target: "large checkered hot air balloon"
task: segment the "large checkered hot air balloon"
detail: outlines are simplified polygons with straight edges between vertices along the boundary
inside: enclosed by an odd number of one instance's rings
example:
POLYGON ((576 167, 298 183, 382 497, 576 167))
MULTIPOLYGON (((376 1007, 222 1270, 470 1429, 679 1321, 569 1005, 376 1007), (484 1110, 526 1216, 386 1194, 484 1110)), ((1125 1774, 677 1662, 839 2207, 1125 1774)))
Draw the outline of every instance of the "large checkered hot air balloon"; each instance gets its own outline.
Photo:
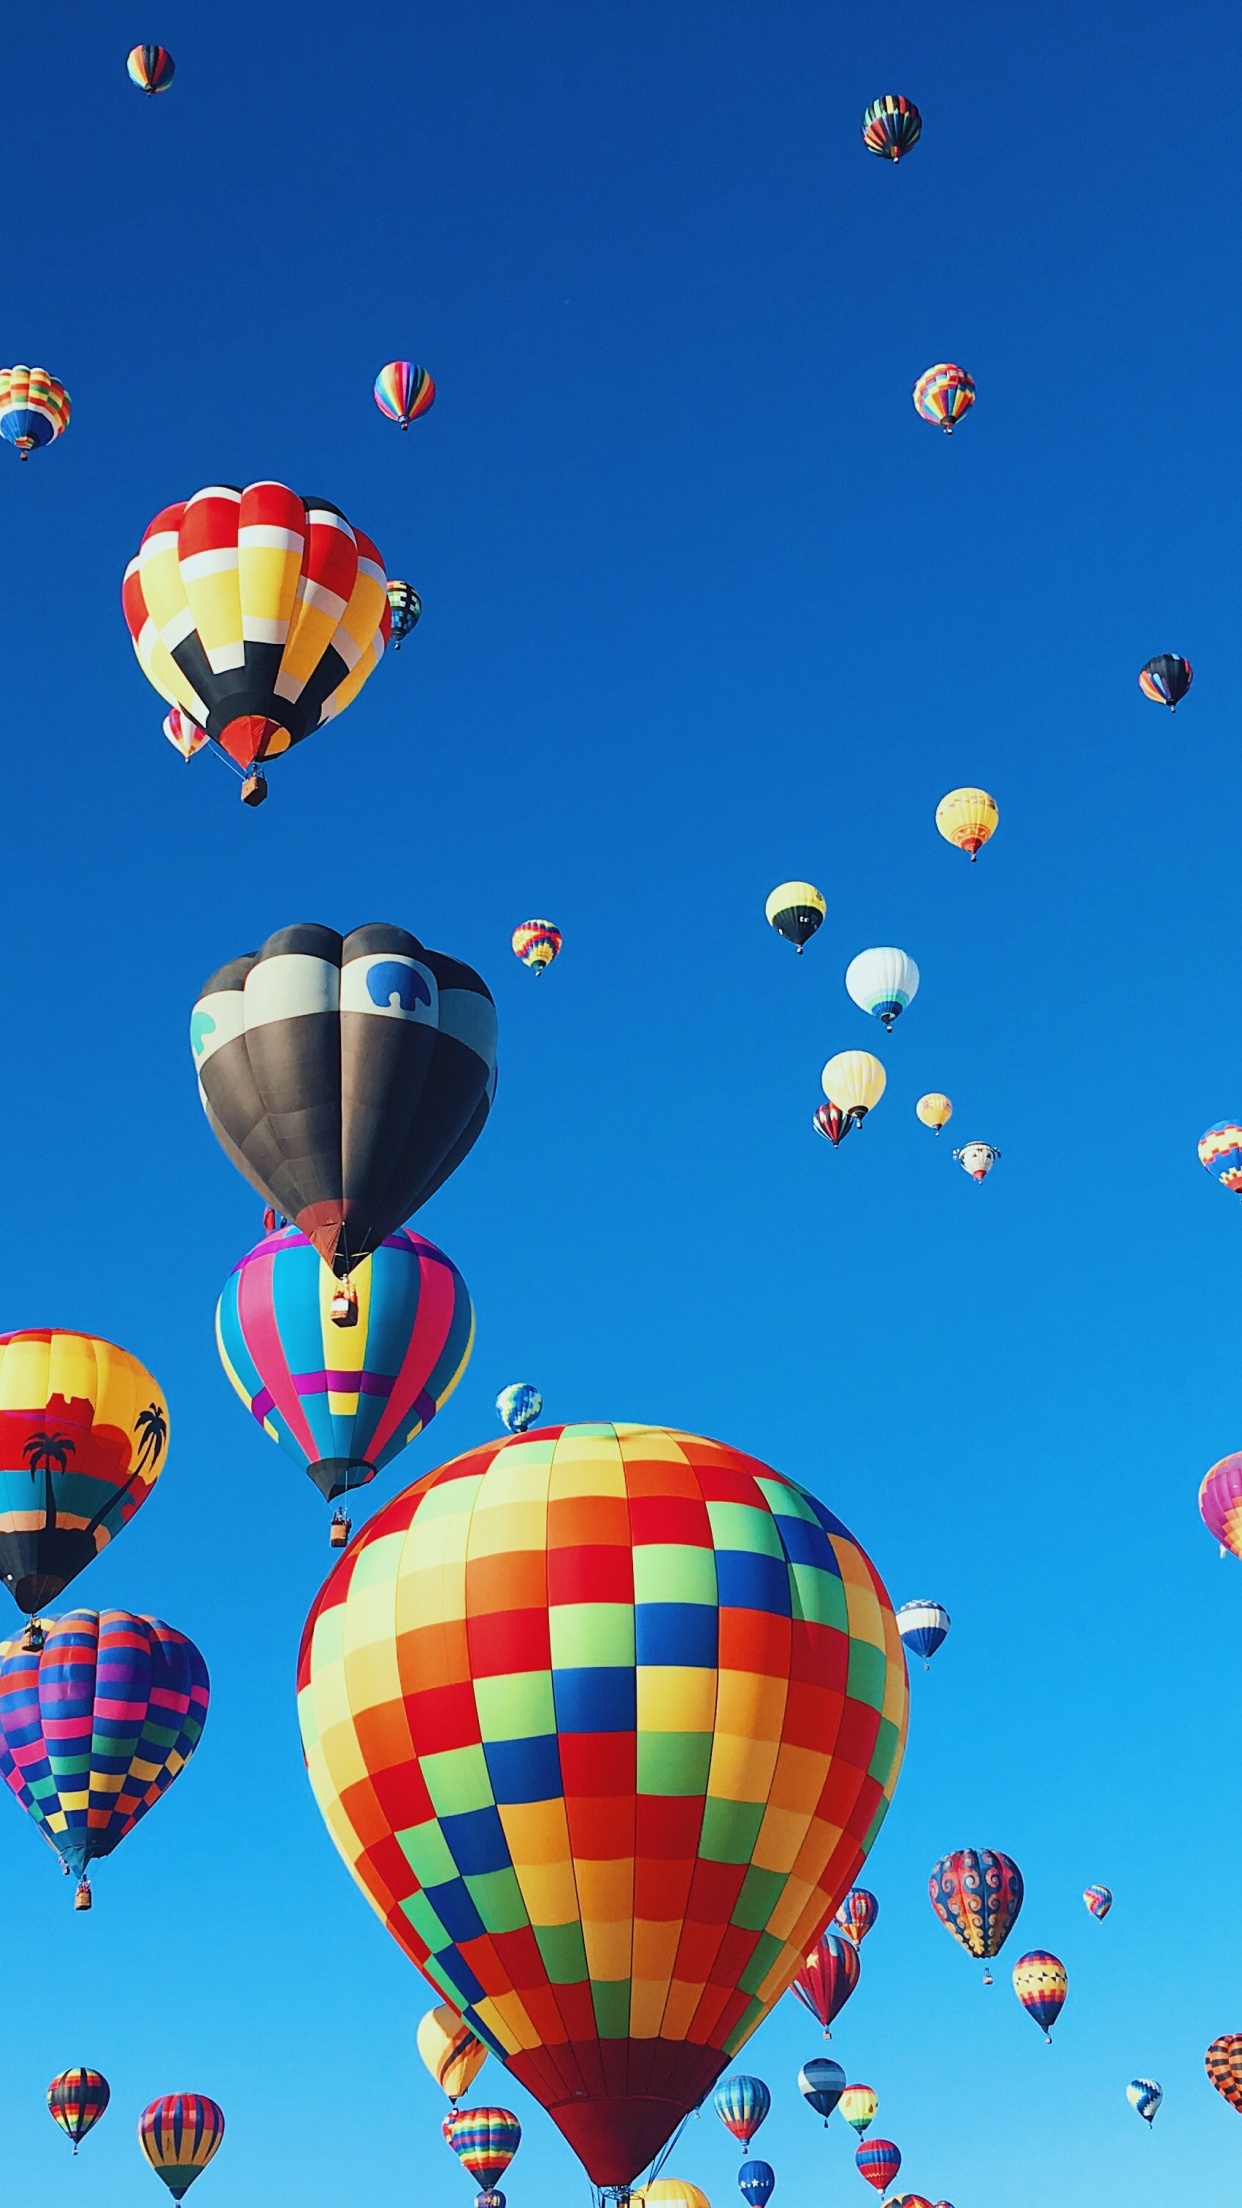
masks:
POLYGON ((758 1460, 711 1441, 660 1428, 603 1424, 552 1427, 484 1444, 427 1475, 369 1522, 331 1573, 308 1618, 299 1661, 299 1713, 310 1780, 332 1836, 352 1873, 402 1948, 551 2115, 600 2187, 626 2187, 709 2090, 786 1988, 859 1870, 886 1811, 900 1764, 908 1710, 905 1667, 890 1600, 867 1556, 823 1504, 758 1460))
POLYGON ((496 1016, 492 996, 475 970, 448 955, 431 951, 403 929, 376 923, 346 934, 309 923, 281 929, 258 949, 224 966, 206 982, 191 1017, 191 1040, 204 1110, 225 1154, 271 1207, 295 1223, 342 1278, 436 1192, 472 1147, 486 1120, 495 1084, 496 1016))
POLYGON ((244 488, 216 484, 164 509, 151 523, 125 573, 121 600, 136 654, 155 691, 201 726, 244 776, 242 797, 253 806, 267 794, 261 764, 287 750, 350 704, 382 657, 392 624, 383 561, 374 543, 325 500, 304 498, 277 482, 259 482, 244 488))
POLYGON ((0 1777, 79 1881, 76 1907, 90 1908, 89 1863, 110 1855, 178 1776, 198 1745, 208 1712, 209 1686, 206 1664, 192 1641, 157 1619, 115 1610, 100 1613, 80 1609, 48 1623, 41 1648, 32 1650, 23 1639, 0 1644, 0 1777))

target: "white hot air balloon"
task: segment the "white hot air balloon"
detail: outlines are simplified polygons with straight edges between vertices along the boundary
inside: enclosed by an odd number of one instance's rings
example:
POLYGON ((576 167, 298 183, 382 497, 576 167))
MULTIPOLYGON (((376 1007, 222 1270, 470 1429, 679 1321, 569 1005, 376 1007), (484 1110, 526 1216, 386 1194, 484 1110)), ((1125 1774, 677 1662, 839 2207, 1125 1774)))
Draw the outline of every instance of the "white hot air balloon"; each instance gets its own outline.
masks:
POLYGON ((1151 2079, 1140 2078, 1132 2081, 1126 2088, 1126 2098, 1150 2127, 1163 2099, 1163 2092, 1160 2084, 1151 2079))
POLYGON ((979 1142, 970 1142, 960 1149, 953 1152, 953 1157, 977 1183, 982 1183, 1002 1154, 990 1144, 979 1142))
POLYGON ((899 1015, 912 1001, 919 987, 919 969, 913 960, 899 948, 888 946, 864 950, 853 959, 846 971, 845 984, 849 996, 865 1012, 880 1019, 888 1033, 899 1015))

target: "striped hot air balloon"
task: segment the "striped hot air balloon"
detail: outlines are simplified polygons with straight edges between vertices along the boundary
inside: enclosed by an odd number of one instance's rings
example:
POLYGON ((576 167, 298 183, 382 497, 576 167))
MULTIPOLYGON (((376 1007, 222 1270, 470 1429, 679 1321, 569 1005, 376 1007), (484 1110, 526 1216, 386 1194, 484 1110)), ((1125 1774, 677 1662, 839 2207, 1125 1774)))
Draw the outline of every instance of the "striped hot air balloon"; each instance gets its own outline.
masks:
POLYGON ((1059 2016, 1067 1994, 1067 1974, 1061 1961, 1048 1951, 1034 1950, 1019 1958, 1012 1972, 1014 1989, 1021 2004, 1043 2032, 1046 2039, 1050 2040, 1051 2029, 1059 2016))
POLYGON ((1139 2078, 1132 2081, 1126 2088, 1126 2097, 1130 2104, 1149 2126, 1154 2123, 1154 2118, 1163 2100, 1163 2090, 1157 2081, 1146 2078, 1139 2078))
POLYGON ((527 968, 538 974, 551 964, 562 948, 563 938, 561 932, 549 921, 542 919, 532 919, 522 923, 513 931, 511 942, 514 953, 527 968))
POLYGON ((145 44, 133 47, 127 58, 127 71, 132 82, 149 96, 164 92, 170 87, 175 77, 175 66, 172 55, 160 45, 145 44))
POLYGON ((53 2079, 47 2090, 48 2109, 58 2126, 72 2142, 75 2157, 81 2141, 99 2120, 109 2105, 110 2089, 107 2081, 99 2071, 82 2066, 64 2072, 53 2079))
POLYGON ((940 362, 926 370, 918 379, 913 391, 913 400, 916 410, 923 419, 939 427, 948 435, 975 403, 976 389, 972 378, 965 369, 954 363, 940 362))
POLYGON ((889 94, 872 101, 864 112, 861 128, 864 145, 874 154, 895 164, 912 148, 921 135, 922 122, 920 112, 914 103, 903 96, 889 94))
POLYGON ((337 1847, 403 1950, 446 1987, 464 2018, 551 2114, 599 2186, 628 2186, 715 2083, 774 2004, 861 1867, 895 1784, 908 1714, 905 1668, 889 1600, 867 1557, 822 1502, 756 1459, 696 1435, 603 1422, 547 1428, 486 1443, 417 1482, 357 1534, 311 1610, 299 1660, 299 1710, 309 1778, 337 1847))
POLYGON ((1161 653, 1149 661, 1141 670, 1138 679, 1140 689, 1149 700, 1163 704, 1173 711, 1189 691, 1193 680, 1193 670, 1188 660, 1178 655, 1161 653))
POLYGON ((1112 1907, 1113 1897, 1110 1889, 1102 1885, 1091 1885, 1084 1890, 1083 1900, 1090 1914, 1095 1918, 1101 1920, 1106 1917, 1112 1907))
POLYGON ((878 2139, 862 2142, 855 2153, 856 2166, 860 2173, 877 2192, 884 2193, 899 2173, 902 2162, 900 2150, 892 2140, 878 2139))
POLYGON ((838 2063, 827 2057, 817 2057, 805 2064, 798 2073, 798 2085, 801 2095, 811 2108, 824 2119, 825 2124, 841 2098, 846 2086, 846 2073, 838 2063))
POLYGON ((1233 1453, 1214 1464, 1204 1477, 1199 1490, 1199 1508, 1204 1524, 1217 1542, 1222 1558, 1227 1552, 1242 1558, 1242 1453, 1233 1453))
POLYGON ((1199 1140, 1197 1147, 1198 1157, 1205 1170, 1228 1192, 1242 1195, 1242 1124, 1226 1121, 1210 1127, 1199 1140))
POLYGON ((739 2073, 726 2079, 716 2089, 713 2102, 716 2112, 728 2131, 745 2149, 768 2115, 771 2105, 771 2093, 762 2079, 739 2073))
POLYGON ((840 2096, 839 2107, 844 2120, 854 2129, 860 2138, 864 2136, 874 2119, 878 2109, 878 2095, 868 2084, 846 2085, 840 2096))
POLYGON ((824 1933, 805 1959, 792 1982, 792 1991, 799 2002, 815 2016, 823 2028, 825 2037, 831 2037, 829 2026, 856 1988, 860 1972, 860 1958, 855 1940, 831 1930, 824 1933))
POLYGON ((484 2189, 492 2189, 507 2169, 518 2149, 522 2135, 520 2122, 512 2112, 501 2107, 481 2106, 464 2110, 454 2109, 442 2124, 443 2134, 467 2173, 484 2189))
POLYGON ((442 2003, 425 2013, 417 2027, 416 2041, 420 2057, 431 2076, 446 2094, 454 2106, 473 2081, 487 2058, 488 2050, 454 2008, 442 2003))
POLYGON ((386 364, 375 378, 374 397, 377 407, 388 418, 396 421, 403 432, 416 419, 428 412, 436 397, 436 385, 426 370, 409 361, 396 360, 386 364))
POLYGON ((506 1430, 511 1433, 522 1433, 537 1422, 543 1410, 543 1399, 541 1393, 531 1382, 513 1383, 502 1389, 496 1398, 496 1410, 506 1430))
POLYGON ((924 1660, 925 1668, 929 1668, 930 1659, 942 1645, 950 1629, 951 1621, 948 1612, 940 1605, 925 1599, 917 1599, 901 1605, 897 1613, 899 1628, 904 1645, 924 1660))
MULTIPOLYGON (((858 1947, 878 1920, 879 1904, 875 1895, 865 1888, 853 1888, 845 1898, 834 1917, 831 1929, 847 1937, 858 1947)), ((898 1622, 900 1631, 900 1612, 898 1622)))
POLYGON ((212 485, 156 515, 126 571, 121 599, 135 652, 146 677, 165 701, 184 710, 233 761, 245 777, 242 795, 253 806, 267 793, 259 765, 291 748, 353 702, 384 653, 392 622, 382 558, 371 540, 350 525, 341 510, 320 499, 304 499, 276 481, 247 486, 212 485))
POLYGON ((1208 2078, 1217 2091, 1237 2111, 1242 2113, 1242 2033, 1227 2033, 1214 2040, 1205 2052, 1205 2066, 1208 2078))
POLYGON ((51 443, 68 427, 71 415, 70 398, 63 385, 46 368, 18 365, 0 370, 0 437, 16 447, 22 461, 26 461, 32 451, 51 443))
POLYGON ((180 2201, 217 2152, 224 2135, 225 2119, 219 2105, 209 2098, 195 2093, 176 2093, 154 2101, 143 2111, 138 2128, 139 2143, 146 2159, 176 2201, 180 2201))

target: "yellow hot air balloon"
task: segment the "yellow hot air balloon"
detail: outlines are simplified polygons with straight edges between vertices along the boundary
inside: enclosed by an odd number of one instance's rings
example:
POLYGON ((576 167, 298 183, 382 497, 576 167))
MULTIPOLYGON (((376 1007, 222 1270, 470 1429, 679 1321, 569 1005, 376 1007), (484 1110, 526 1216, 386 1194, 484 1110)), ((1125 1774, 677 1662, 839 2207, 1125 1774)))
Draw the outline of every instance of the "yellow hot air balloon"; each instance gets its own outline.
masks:
POLYGON ((807 943, 821 925, 826 913, 826 902, 822 894, 814 885, 804 881, 790 881, 778 885, 768 896, 765 906, 765 915, 769 924, 783 937, 792 943, 799 956, 807 943))
POLYGON ((940 1092, 928 1092, 919 1099, 915 1107, 917 1116, 921 1123, 930 1128, 938 1135, 952 1115, 952 1105, 948 1096, 940 1092))
POLYGON ((829 1101, 854 1114, 856 1120, 862 1118, 880 1099, 887 1084, 883 1065, 869 1052, 852 1050, 836 1054, 824 1066, 821 1078, 824 1092, 829 1101))
POLYGON ((454 2105, 469 2088, 487 2058, 488 2049, 450 2004, 442 2004, 428 2011, 420 2021, 416 2034, 418 2051, 429 2073, 454 2105))
POLYGON ((711 2208, 708 2197, 702 2189, 687 2181, 668 2177, 656 2179, 630 2193, 631 2204, 643 2204, 643 2208, 711 2208))
POLYGON ((967 852, 973 864, 979 851, 995 832, 999 818, 998 806, 990 794, 980 788, 965 787, 949 792, 936 808, 936 825, 942 836, 956 848, 967 852))

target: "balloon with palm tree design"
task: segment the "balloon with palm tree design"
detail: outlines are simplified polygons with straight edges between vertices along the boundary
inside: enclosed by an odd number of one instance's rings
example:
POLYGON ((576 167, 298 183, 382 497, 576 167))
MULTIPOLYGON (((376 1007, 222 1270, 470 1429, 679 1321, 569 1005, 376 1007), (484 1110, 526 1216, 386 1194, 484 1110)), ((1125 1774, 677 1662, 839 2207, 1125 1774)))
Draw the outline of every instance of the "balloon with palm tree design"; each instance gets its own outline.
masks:
POLYGON ((98 1337, 54 1329, 29 1329, 0 1336, 0 1574, 20 1608, 30 1616, 57 1597, 141 1507, 164 1466, 169 1430, 167 1406, 157 1382, 135 1356, 98 1337))

